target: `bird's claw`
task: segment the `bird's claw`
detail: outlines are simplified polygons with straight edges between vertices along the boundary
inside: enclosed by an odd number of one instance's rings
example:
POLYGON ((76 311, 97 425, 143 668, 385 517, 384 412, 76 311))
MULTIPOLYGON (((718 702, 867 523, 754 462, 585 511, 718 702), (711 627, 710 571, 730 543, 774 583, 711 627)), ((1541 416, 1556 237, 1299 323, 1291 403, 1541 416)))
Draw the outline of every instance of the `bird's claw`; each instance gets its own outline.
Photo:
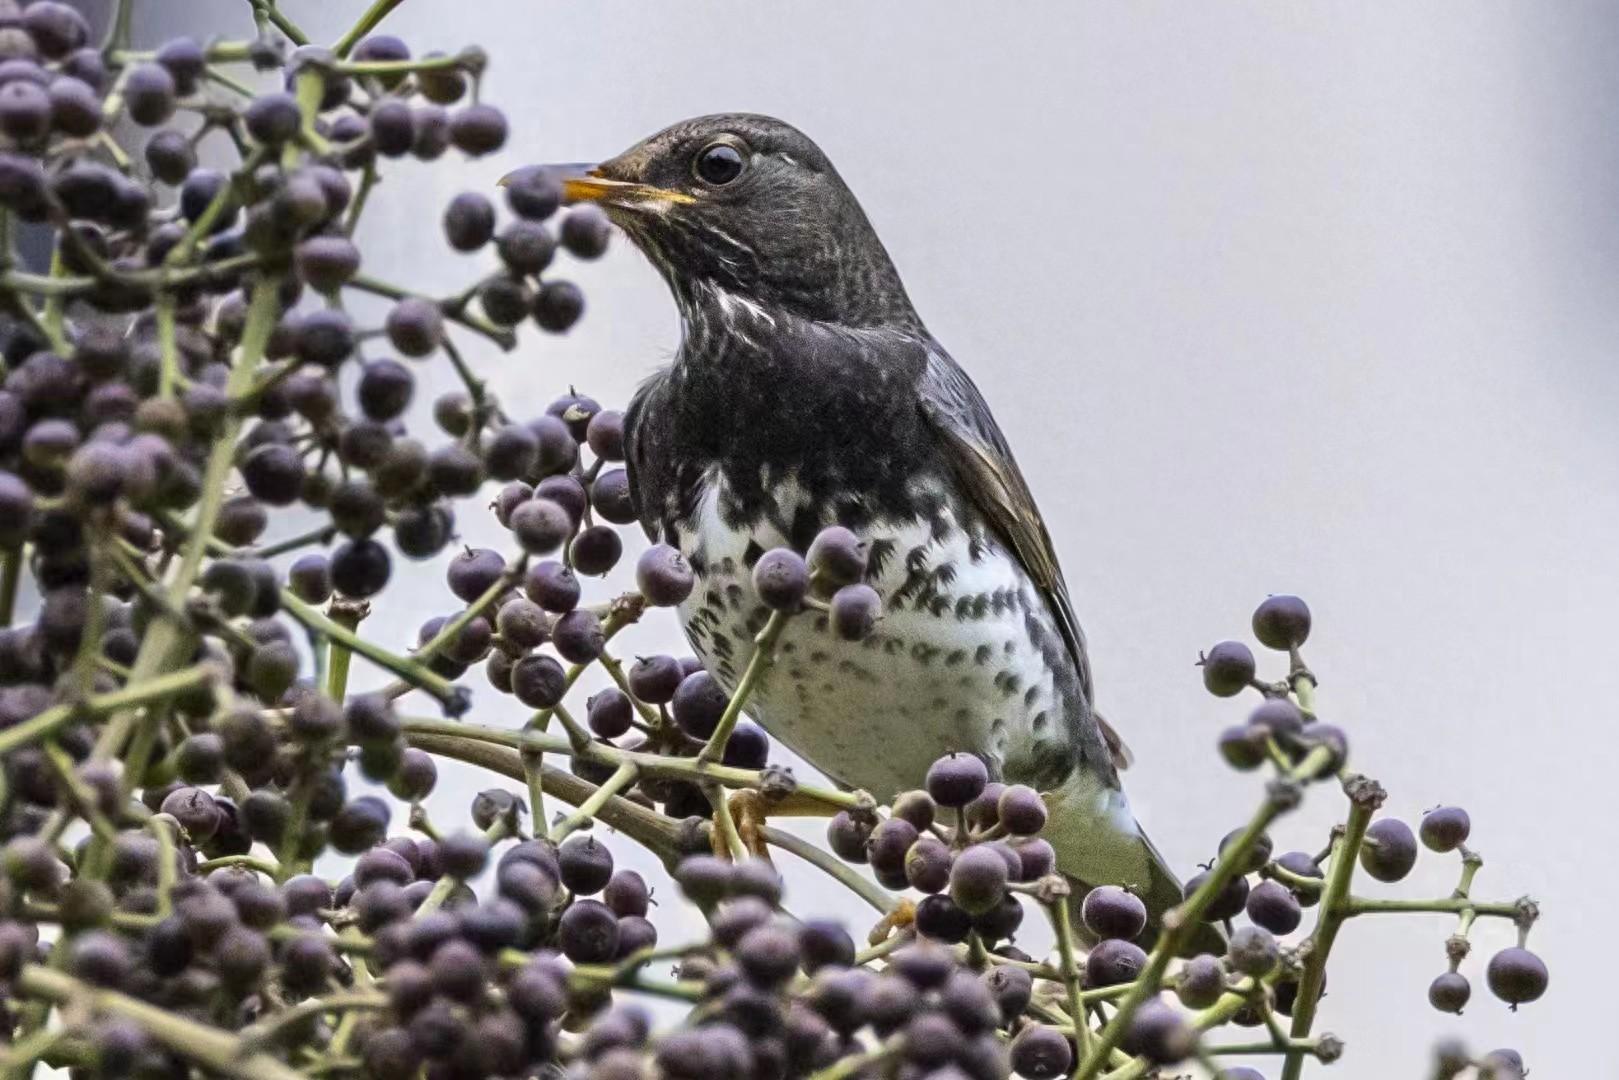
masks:
MULTIPOLYGON (((763 832, 767 818, 765 800, 758 791, 751 789, 741 789, 730 794, 727 798, 727 806, 736 826, 737 833, 750 857, 771 861, 763 832)), ((711 834, 711 841, 716 855, 722 858, 730 858, 730 853, 720 832, 717 828, 711 834)))
POLYGON ((900 898, 893 909, 883 916, 874 926, 868 936, 868 944, 874 946, 879 945, 894 933, 902 932, 915 924, 916 904, 908 898, 900 898))

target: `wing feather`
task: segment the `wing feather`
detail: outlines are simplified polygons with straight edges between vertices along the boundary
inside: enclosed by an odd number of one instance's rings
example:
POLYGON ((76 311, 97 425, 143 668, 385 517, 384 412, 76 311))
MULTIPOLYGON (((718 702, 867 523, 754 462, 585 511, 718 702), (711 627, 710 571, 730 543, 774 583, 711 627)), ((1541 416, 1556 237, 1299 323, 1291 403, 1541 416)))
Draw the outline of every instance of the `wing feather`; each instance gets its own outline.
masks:
MULTIPOLYGON (((982 395, 968 375, 944 351, 933 348, 921 382, 921 408, 962 483, 977 506, 1017 556, 1049 606, 1077 666, 1082 692, 1088 705, 1094 702, 1094 689, 1084 634, 1075 614, 1053 544, 1031 492, 1005 438, 982 395)), ((1099 716, 1095 717, 1116 768, 1127 768, 1133 757, 1117 732, 1099 716)))

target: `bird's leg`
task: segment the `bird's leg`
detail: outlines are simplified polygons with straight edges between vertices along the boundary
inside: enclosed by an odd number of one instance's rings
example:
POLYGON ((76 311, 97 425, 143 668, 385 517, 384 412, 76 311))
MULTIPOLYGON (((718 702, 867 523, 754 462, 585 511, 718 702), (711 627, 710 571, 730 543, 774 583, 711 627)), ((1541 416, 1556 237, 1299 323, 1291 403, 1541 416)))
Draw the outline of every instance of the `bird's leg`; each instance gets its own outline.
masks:
POLYGON ((733 792, 729 797, 729 806, 736 823, 738 833, 744 846, 753 857, 769 861, 768 848, 763 836, 763 829, 767 819, 765 797, 758 791, 749 787, 733 792))
POLYGON ((895 907, 882 917, 873 927, 868 936, 868 943, 873 946, 877 946, 894 935, 903 932, 915 924, 916 904, 908 898, 898 898, 895 907))

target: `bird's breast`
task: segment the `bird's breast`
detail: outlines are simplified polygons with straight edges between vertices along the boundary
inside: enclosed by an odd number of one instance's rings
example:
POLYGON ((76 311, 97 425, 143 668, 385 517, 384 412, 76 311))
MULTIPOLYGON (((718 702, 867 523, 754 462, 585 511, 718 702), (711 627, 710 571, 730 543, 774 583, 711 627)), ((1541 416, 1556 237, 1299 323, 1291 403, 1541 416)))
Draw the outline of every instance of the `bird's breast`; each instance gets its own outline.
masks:
MULTIPOLYGON (((981 755, 997 770, 1050 787, 1074 764, 1064 716, 1075 704, 1079 678, 1047 608, 1017 560, 968 512, 939 490, 921 501, 930 512, 890 516, 875 508, 856 529, 870 550, 869 581, 884 599, 884 615, 873 635, 856 643, 836 637, 823 614, 809 609, 791 618, 748 709, 777 738, 831 778, 884 796, 920 784, 929 763, 946 752, 965 751, 981 755)), ((695 511, 674 531, 700 582, 682 611, 688 638, 706 665, 728 688, 736 685, 754 652, 754 638, 770 615, 753 588, 751 568, 763 551, 792 544, 807 520, 821 527, 838 522, 834 507, 799 489, 790 475, 773 478, 769 510, 743 520, 731 512, 723 475, 710 474, 695 511)))

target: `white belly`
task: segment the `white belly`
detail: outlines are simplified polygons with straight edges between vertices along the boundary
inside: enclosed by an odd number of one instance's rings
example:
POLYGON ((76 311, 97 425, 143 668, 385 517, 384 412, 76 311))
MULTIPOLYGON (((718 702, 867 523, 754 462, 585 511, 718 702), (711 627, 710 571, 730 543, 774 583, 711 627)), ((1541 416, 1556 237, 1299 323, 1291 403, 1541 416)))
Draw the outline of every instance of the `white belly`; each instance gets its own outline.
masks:
MULTIPOLYGON (((871 638, 849 643, 832 634, 822 614, 808 610, 791 619, 747 709, 770 733, 834 779, 882 797, 920 785, 930 762, 953 750, 978 753, 996 766, 1022 745, 1063 739, 1064 719, 1053 673, 1031 634, 1031 619, 1051 632, 1049 614, 1018 562, 993 542, 970 545, 967 532, 951 521, 945 530, 920 521, 871 528, 865 538, 886 555, 870 582, 885 599, 885 614, 871 638)), ((721 682, 733 689, 754 651, 753 638, 769 616, 754 590, 746 554, 784 545, 785 536, 765 523, 746 536, 720 522, 712 492, 690 531, 680 535, 681 549, 701 566, 701 581, 682 611, 692 645, 721 682)))

